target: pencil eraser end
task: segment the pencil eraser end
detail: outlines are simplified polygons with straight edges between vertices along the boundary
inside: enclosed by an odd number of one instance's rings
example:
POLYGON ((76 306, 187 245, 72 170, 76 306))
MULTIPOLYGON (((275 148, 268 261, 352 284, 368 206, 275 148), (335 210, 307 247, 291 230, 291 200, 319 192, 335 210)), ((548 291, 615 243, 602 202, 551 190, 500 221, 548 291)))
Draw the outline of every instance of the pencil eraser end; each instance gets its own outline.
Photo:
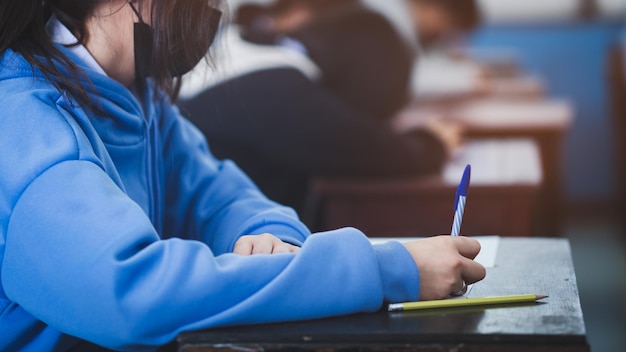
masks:
POLYGON ((389 312, 396 312, 401 311, 403 310, 403 306, 400 302, 399 304, 389 304, 388 309, 389 312))

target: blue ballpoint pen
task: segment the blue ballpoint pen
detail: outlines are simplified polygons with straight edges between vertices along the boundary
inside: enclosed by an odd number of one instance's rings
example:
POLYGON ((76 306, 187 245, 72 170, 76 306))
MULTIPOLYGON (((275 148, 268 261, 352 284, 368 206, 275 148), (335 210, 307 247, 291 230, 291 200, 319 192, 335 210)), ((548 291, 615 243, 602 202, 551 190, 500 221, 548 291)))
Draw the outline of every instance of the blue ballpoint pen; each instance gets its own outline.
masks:
POLYGON ((460 183, 457 189, 455 197, 454 210, 455 211, 452 229, 451 236, 455 237, 460 235, 460 230, 462 221, 470 182, 471 170, 471 165, 467 165, 465 169, 460 183))

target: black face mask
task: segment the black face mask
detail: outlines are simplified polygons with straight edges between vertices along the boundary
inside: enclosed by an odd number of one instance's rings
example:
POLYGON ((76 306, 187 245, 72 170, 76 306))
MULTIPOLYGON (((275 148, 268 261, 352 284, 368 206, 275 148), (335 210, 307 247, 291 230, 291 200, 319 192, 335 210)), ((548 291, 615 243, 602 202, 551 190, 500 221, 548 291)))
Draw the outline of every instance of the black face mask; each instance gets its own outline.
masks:
MULTIPOLYGON (((209 7, 208 18, 202 19, 211 26, 208 29, 208 37, 199 39, 194 45, 190 45, 186 48, 181 45, 172 45, 165 60, 168 73, 170 77, 179 77, 187 73, 193 69, 207 53, 214 40, 219 28, 219 22, 222 14, 219 10, 209 7)), ((134 24, 134 40, 135 70, 137 79, 144 79, 153 75, 154 45, 154 29, 144 22, 141 15, 131 3, 129 4, 140 20, 134 24)), ((185 38, 184 33, 176 33, 176 38, 185 38)))

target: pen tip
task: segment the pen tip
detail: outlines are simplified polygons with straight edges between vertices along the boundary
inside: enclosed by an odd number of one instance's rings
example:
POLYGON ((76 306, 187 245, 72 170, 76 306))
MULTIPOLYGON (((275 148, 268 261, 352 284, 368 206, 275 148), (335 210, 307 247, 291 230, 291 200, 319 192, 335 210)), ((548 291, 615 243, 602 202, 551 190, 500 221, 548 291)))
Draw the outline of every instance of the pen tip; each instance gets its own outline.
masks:
POLYGON ((463 174, 460 185, 459 186, 459 195, 466 196, 468 195, 469 185, 470 187, 471 170, 471 166, 467 165, 463 174))

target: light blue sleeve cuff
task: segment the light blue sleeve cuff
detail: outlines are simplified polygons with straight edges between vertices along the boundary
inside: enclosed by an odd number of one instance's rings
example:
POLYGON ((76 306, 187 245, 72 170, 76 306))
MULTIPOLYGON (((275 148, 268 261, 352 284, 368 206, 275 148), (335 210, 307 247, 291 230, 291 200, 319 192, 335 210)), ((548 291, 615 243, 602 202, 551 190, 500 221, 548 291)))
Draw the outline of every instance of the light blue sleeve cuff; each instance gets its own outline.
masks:
POLYGON ((400 242, 394 241, 390 241, 383 244, 374 245, 374 251, 377 257, 384 290, 384 299, 389 302, 394 303, 413 301, 417 301, 419 297, 420 286, 419 273, 418 269, 413 259, 406 248, 400 242))

